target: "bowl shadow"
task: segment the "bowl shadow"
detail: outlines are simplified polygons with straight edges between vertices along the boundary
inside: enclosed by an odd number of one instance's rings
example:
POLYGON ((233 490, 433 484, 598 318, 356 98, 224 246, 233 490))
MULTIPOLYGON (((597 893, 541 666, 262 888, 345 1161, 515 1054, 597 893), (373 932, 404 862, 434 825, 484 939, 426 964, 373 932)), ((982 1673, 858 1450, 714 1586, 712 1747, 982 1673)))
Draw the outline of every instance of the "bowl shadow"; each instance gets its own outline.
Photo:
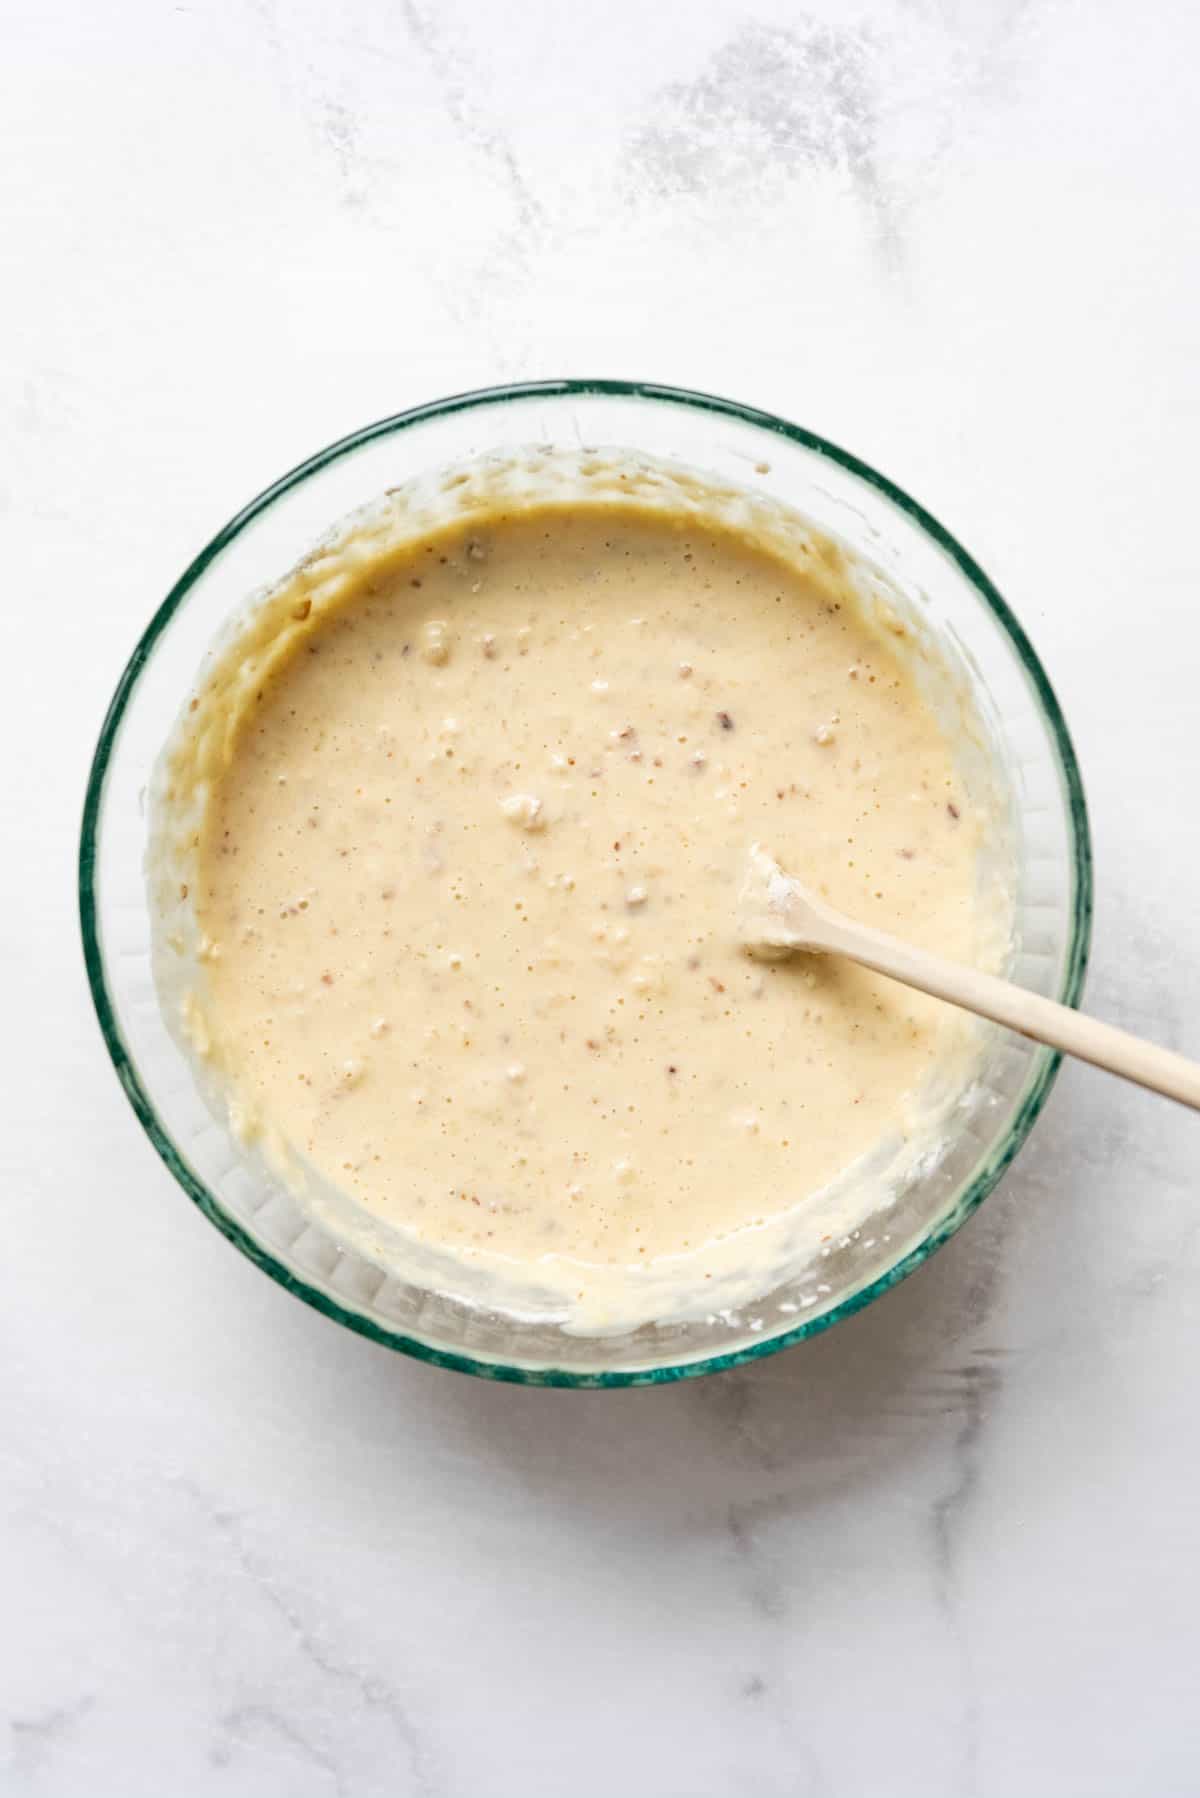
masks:
POLYGON ((414 1429, 435 1431, 440 1450, 473 1462, 484 1491, 490 1480, 607 1523, 654 1528, 731 1507, 820 1506, 902 1458, 926 1453, 931 1438, 964 1429, 998 1383, 1009 1354, 996 1315, 1009 1278, 1014 1244, 1053 1181, 1045 1174, 1077 1135, 1079 1097, 1065 1082, 1052 1099, 1031 1140, 994 1193, 953 1239, 897 1287, 820 1336, 741 1368, 661 1387, 592 1391, 528 1388, 492 1383, 418 1365, 360 1341, 350 1345, 356 1405, 371 1434, 383 1478, 410 1462, 414 1429))

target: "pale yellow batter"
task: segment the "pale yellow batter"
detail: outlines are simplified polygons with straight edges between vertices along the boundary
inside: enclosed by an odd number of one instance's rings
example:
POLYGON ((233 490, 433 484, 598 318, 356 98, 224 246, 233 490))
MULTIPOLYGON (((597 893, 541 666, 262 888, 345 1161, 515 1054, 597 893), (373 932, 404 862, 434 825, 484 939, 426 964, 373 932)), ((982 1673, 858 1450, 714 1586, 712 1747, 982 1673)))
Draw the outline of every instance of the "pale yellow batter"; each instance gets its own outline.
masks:
POLYGON ((205 973, 194 1009, 239 1116, 268 1126, 330 1181, 403 1230, 467 1255, 646 1266, 780 1214, 834 1179, 888 1133, 904 1133, 929 1075, 961 1047, 962 1020, 944 1007, 850 965, 812 959, 774 967, 750 961, 737 940, 737 897, 750 844, 758 841, 844 911, 962 960, 978 955, 975 865, 981 830, 942 730, 917 688, 901 639, 866 619, 826 564, 787 562, 722 525, 614 504, 521 506, 436 533, 376 570, 361 557, 336 606, 291 608, 287 643, 233 722, 197 839, 194 905, 205 973))

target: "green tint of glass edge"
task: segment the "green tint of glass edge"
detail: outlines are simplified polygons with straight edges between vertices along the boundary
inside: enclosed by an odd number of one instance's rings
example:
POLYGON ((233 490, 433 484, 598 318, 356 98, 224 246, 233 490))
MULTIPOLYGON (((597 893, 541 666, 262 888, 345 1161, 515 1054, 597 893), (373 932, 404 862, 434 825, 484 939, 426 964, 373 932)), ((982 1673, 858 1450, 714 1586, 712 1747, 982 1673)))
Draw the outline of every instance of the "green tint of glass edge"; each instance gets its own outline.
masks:
POLYGON ((108 990, 97 924, 94 883, 98 822, 109 760, 129 697, 156 641, 199 577, 252 520, 304 480, 371 441, 432 419, 490 405, 548 398, 608 396, 663 402, 748 423, 825 457, 876 489, 937 543, 971 583, 1010 639, 1051 727, 1065 783, 1074 855, 1071 932, 1060 1000, 1074 1006, 1080 997, 1087 967, 1092 917, 1092 859, 1087 809, 1078 762, 1060 705, 1032 645, 1011 609, 981 568, 937 519, 899 487, 850 452, 769 413, 712 395, 651 383, 596 379, 524 383, 463 393, 382 419, 336 441, 285 474, 237 513, 193 560, 156 611, 123 671, 105 716, 90 769, 82 816, 78 878, 80 920, 87 975, 105 1044, 133 1110, 162 1161, 209 1221, 249 1259, 286 1290, 362 1336, 436 1366, 493 1380, 537 1386, 607 1388, 662 1384, 737 1367, 821 1333, 900 1283, 950 1238, 990 1193, 1022 1147, 1048 1096, 1062 1059, 1056 1052, 1041 1050, 1033 1064, 1025 1092, 1000 1149, 977 1171, 950 1214, 891 1268, 824 1313, 740 1349, 667 1366, 590 1372, 477 1360, 386 1329, 294 1275, 223 1210, 163 1129, 127 1051, 108 990))

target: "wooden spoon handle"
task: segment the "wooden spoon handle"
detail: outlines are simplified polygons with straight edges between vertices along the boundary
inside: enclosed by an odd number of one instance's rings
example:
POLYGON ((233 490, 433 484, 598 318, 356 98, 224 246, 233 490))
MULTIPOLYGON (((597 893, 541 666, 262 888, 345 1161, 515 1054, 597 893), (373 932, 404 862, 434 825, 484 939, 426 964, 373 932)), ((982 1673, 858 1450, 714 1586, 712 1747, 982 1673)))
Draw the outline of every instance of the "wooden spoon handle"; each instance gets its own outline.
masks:
POLYGON ((1200 1064, 998 978, 914 948, 886 934, 839 918, 821 922, 819 947, 843 955, 874 970, 999 1023, 1027 1037, 1084 1060, 1200 1111, 1200 1064))

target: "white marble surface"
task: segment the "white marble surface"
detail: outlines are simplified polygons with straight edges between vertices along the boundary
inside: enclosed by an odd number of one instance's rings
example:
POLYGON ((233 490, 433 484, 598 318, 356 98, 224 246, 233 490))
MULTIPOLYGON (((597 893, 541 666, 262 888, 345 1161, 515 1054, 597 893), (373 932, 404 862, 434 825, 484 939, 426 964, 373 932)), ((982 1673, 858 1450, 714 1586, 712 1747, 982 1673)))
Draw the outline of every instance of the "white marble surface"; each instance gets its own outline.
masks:
POLYGON ((84 987, 74 912, 75 835, 86 764, 110 690, 143 621, 187 558, 242 500, 305 453, 363 421, 441 393, 513 377, 597 371, 696 384, 778 409, 854 448, 916 492, 973 548, 1028 623, 1076 732, 1093 810, 1099 887, 1090 1005, 1112 1019, 1200 1052, 1196 472, 1200 353, 1195 7, 1163 0, 804 0, 588 0, 226 0, 226 4, 9 0, 3 73, 0 496, 3 536, 3 1135, 0 1141, 0 1792, 306 1798, 610 1798, 1186 1793, 1200 1791, 1200 1466, 1195 1369, 1200 1363, 1200 1119, 1072 1067, 1017 1167, 966 1232, 903 1288, 822 1340, 744 1372, 663 1391, 587 1395, 495 1388, 412 1364, 337 1329, 256 1274, 189 1207, 143 1138, 106 1062, 84 987))

